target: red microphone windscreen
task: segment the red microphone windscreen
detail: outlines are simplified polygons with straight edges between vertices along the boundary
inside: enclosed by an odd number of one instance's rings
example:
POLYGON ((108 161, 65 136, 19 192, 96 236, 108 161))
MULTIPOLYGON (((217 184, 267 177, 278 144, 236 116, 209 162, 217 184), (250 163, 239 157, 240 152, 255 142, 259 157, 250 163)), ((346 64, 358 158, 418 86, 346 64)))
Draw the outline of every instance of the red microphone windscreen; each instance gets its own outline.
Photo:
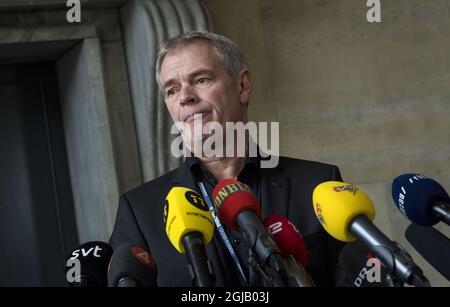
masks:
POLYGON ((249 210, 254 212, 260 218, 260 207, 257 199, 246 184, 240 182, 234 179, 225 179, 217 184, 213 191, 213 198, 215 206, 222 221, 228 226, 238 231, 240 230, 236 222, 236 218, 241 212, 249 210))
POLYGON ((281 215, 275 214, 266 218, 263 222, 264 226, 267 228, 274 238, 278 247, 281 251, 284 257, 288 257, 290 255, 294 256, 298 262, 299 262, 305 267, 307 263, 308 259, 308 254, 307 250, 306 245, 300 233, 294 225, 290 223, 288 219, 281 215))

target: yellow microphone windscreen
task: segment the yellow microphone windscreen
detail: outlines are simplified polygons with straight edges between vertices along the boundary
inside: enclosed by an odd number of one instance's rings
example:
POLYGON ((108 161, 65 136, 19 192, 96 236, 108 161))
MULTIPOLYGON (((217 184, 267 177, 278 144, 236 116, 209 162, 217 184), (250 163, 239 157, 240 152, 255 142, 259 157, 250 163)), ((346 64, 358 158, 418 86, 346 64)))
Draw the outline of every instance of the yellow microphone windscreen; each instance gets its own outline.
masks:
POLYGON ((214 231, 214 224, 212 216, 207 205, 202 197, 196 192, 190 189, 182 187, 173 187, 169 192, 166 198, 166 204, 164 208, 164 218, 167 236, 176 249, 181 253, 185 252, 182 239, 187 233, 194 232, 199 232, 203 234, 203 238, 205 246, 212 239, 214 231))
POLYGON ((328 233, 335 238, 341 241, 349 242, 356 239, 353 235, 349 233, 349 223, 358 215, 365 215, 372 221, 375 216, 375 210, 371 200, 365 192, 354 186, 346 183, 334 181, 320 183, 313 191, 313 201, 314 211, 319 221, 328 233))

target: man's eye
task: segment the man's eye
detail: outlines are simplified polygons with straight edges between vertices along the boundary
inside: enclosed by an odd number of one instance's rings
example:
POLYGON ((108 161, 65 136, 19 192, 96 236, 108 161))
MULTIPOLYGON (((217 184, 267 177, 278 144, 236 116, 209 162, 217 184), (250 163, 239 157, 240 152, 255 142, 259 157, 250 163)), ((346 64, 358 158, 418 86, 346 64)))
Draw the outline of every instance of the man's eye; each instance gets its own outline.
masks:
POLYGON ((205 84, 209 82, 211 80, 208 78, 201 78, 197 79, 195 83, 198 84, 205 84))
POLYGON ((170 89, 166 92, 166 96, 169 97, 174 95, 175 94, 175 90, 172 88, 170 89))

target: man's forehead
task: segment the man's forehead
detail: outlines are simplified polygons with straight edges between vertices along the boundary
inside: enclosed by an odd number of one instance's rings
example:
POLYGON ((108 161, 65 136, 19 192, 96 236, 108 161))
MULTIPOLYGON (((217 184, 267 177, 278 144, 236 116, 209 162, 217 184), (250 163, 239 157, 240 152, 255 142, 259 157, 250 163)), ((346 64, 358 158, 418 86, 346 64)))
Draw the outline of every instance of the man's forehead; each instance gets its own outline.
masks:
POLYGON ((168 75, 173 75, 175 71, 181 69, 187 72, 197 70, 200 68, 213 70, 218 68, 219 65, 223 65, 215 49, 211 44, 201 41, 195 41, 183 46, 178 47, 168 52, 163 61, 161 67, 161 78, 166 79, 168 75))
POLYGON ((217 56, 217 54, 215 46, 211 43, 207 41, 203 40, 194 40, 192 41, 183 43, 176 46, 172 48, 171 49, 167 54, 167 56, 172 55, 174 55, 182 53, 188 53, 192 52, 197 53, 202 53, 209 56, 213 55, 217 56))

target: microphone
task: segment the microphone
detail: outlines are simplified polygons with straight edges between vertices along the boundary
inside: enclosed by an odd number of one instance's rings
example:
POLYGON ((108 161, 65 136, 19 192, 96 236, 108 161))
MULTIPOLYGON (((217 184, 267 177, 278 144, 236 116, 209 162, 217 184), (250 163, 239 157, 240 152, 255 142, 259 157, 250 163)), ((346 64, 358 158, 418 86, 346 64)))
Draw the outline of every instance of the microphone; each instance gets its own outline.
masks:
POLYGON ((106 243, 98 241, 90 241, 92 242, 87 242, 81 245, 70 254, 67 261, 66 270, 66 276, 69 286, 74 287, 107 287, 107 275, 108 265, 113 252, 112 248, 106 243))
POLYGON ((431 226, 441 221, 450 226, 450 197, 442 186, 437 182, 432 179, 419 174, 405 174, 394 178, 392 185, 392 196, 395 203, 398 208, 408 219, 417 224, 423 226, 431 226))
POLYGON ((169 192, 166 198, 167 203, 164 208, 164 218, 167 236, 174 247, 181 253, 186 253, 189 263, 189 268, 194 285, 200 287, 213 287, 215 283, 215 277, 213 271, 211 262, 207 259, 206 251, 204 246, 210 242, 213 236, 214 230, 214 223, 210 211, 202 197, 196 192, 190 189, 182 187, 173 187, 169 192))
POLYGON ((298 229, 285 217, 281 215, 275 214, 266 218, 263 222, 264 226, 267 228, 274 238, 276 243, 287 262, 289 277, 292 285, 300 287, 311 287, 315 285, 312 280, 304 268, 307 264, 308 256, 306 245, 298 229))
POLYGON ((411 223, 405 232, 405 236, 408 241, 423 257, 428 262, 440 273, 448 280, 450 281, 450 267, 449 263, 450 255, 450 239, 434 228, 432 227, 422 227, 415 224, 411 223))
POLYGON ((256 254, 260 261, 256 264, 252 263, 253 258, 250 261, 255 270, 259 271, 267 281, 271 282, 275 286, 283 286, 287 285, 287 268, 281 253, 274 240, 262 223, 260 219, 260 207, 258 201, 248 186, 234 179, 225 179, 218 183, 213 191, 213 197, 215 206, 222 221, 231 228, 241 233, 243 240, 252 252, 256 254), (273 270, 276 272, 265 273, 263 267, 261 267, 261 261, 263 266, 267 265, 269 270, 273 270))
POLYGON ((144 249, 138 246, 128 243, 126 243, 119 246, 114 252, 109 265, 108 276, 108 283, 110 287, 156 287, 157 279, 157 271, 155 262, 152 256, 144 249))
POLYGON ((371 222, 375 216, 375 210, 371 201, 365 192, 354 186, 345 183, 334 181, 329 181, 320 184, 313 190, 313 201, 314 211, 319 221, 327 232, 336 239, 347 242, 351 242, 357 238, 374 253, 377 258, 396 276, 402 281, 411 285, 420 286, 429 286, 429 282, 423 274, 422 270, 415 264, 409 254, 397 243, 392 241, 371 222))
POLYGON ((354 287, 401 287, 401 285, 394 279, 386 268, 382 266, 379 259, 373 256, 369 249, 363 245, 360 241, 353 241, 353 242, 346 244, 339 256, 339 262, 346 278, 354 287))

